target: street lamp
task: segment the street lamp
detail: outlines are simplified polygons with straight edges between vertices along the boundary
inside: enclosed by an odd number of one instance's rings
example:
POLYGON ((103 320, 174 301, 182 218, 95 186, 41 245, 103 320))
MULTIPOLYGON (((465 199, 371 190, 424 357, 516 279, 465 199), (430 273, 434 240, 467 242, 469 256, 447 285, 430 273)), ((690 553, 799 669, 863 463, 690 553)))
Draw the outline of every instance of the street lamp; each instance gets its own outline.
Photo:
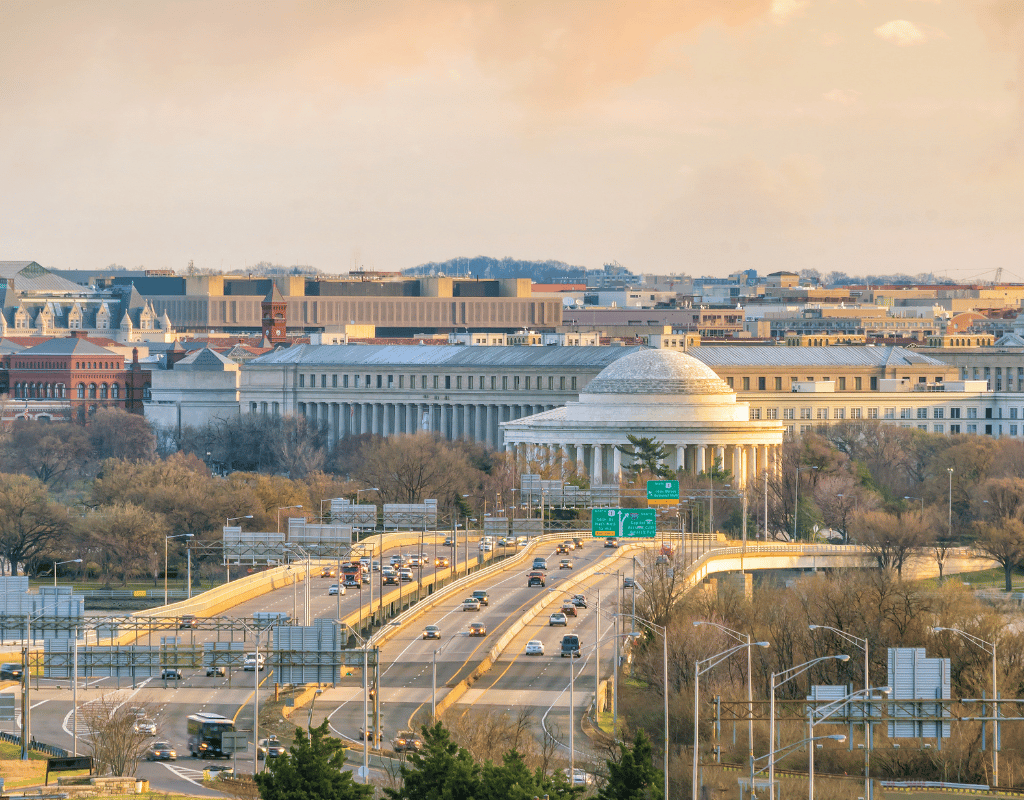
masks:
POLYGON ((379 488, 373 487, 362 489, 356 490, 356 506, 359 502, 359 495, 364 492, 380 492, 379 488))
POLYGON ((920 501, 921 505, 921 512, 923 517, 924 511, 924 499, 920 497, 908 496, 904 496, 903 499, 908 500, 916 500, 920 501))
MULTIPOLYGON (((727 650, 697 661, 695 663, 694 704, 694 724, 692 794, 693 800, 697 800, 698 789, 699 751, 699 677, 712 669, 732 655, 744 649, 749 650, 750 646, 770 647, 769 641, 752 642, 747 642, 739 644, 727 650)), ((694 621, 695 626, 702 625, 704 621, 694 621)), ((666 782, 666 800, 668 796, 666 782)))
POLYGON ((229 526, 231 522, 236 521, 243 519, 253 519, 254 517, 251 513, 250 515, 246 515, 238 517, 232 518, 227 518, 226 520, 225 527, 229 526))
POLYGON ((432 682, 431 705, 431 719, 436 721, 436 661, 437 655, 441 652, 455 639, 463 635, 461 631, 453 635, 443 644, 434 650, 432 656, 432 682))
POLYGON ((932 627, 930 632, 935 633, 946 631, 957 635, 992 655, 991 669, 993 706, 994 710, 992 717, 993 722, 992 771, 992 786, 998 786, 998 759, 999 731, 998 727, 999 711, 997 688, 997 647, 995 642, 989 642, 957 628, 943 627, 932 627))
MULTIPOLYGON (((767 765, 770 775, 774 773, 774 764, 781 760, 790 753, 806 744, 810 745, 809 749, 813 752, 815 742, 829 740, 845 742, 847 737, 843 734, 832 734, 802 739, 788 745, 777 753, 771 753, 758 757, 755 762, 767 761, 767 765)), ((809 800, 813 799, 813 779, 809 786, 810 793, 809 800)), ((769 778, 770 784, 769 789, 771 795, 773 792, 772 778, 769 778)), ((754 796, 753 780, 750 787, 751 796, 754 796)), ((763 771, 766 767, 762 766, 758 768, 755 774, 763 771)), ((844 697, 844 701, 850 699, 844 697)))
POLYGON ((829 660, 848 661, 850 657, 845 654, 840 654, 820 657, 792 667, 781 672, 771 674, 770 687, 769 764, 769 800, 774 800, 775 730, 775 690, 780 686, 797 677, 807 671, 816 664, 829 660))
POLYGON ((817 470, 819 466, 798 466, 796 469, 796 477, 794 515, 794 521, 793 542, 796 543, 798 536, 798 529, 799 495, 800 472, 808 470, 817 470))
MULTIPOLYGON (((54 562, 53 566, 54 584, 54 588, 57 588, 57 566, 70 563, 82 563, 82 558, 69 560, 54 562)), ((166 599, 165 602, 166 605, 166 599)))
POLYGON ((693 623, 695 627, 709 625, 718 629, 740 642, 746 644, 747 654, 747 680, 746 678, 748 701, 748 755, 751 785, 753 787, 754 768, 752 686, 752 673, 751 638, 749 634, 743 634, 714 622, 700 620, 693 623))
MULTIPOLYGON (((821 630, 830 631, 838 636, 844 641, 857 647, 864 651, 864 691, 867 695, 870 686, 869 673, 869 641, 866 637, 862 638, 832 626, 812 624, 808 626, 810 631, 821 630)), ((864 800, 871 800, 872 792, 870 778, 871 722, 865 719, 865 740, 864 744, 865 756, 865 789, 864 800)))
POLYGON ((949 478, 948 503, 948 537, 951 543, 952 541, 952 478, 954 470, 951 466, 947 470, 949 478))
MULTIPOLYGON (((873 690, 867 687, 864 689, 853 692, 820 708, 812 707, 808 708, 808 741, 814 742, 814 728, 815 722, 823 722, 840 711, 846 709, 849 702, 862 694, 864 698, 865 726, 866 730, 870 723, 870 708, 869 701, 882 699, 871 697, 871 691, 877 691, 883 694, 889 694, 889 687, 881 687, 873 690)), ((814 800, 814 746, 809 748, 809 800, 814 800)), ((870 779, 866 776, 865 800, 869 800, 870 794, 870 779)), ((866 738, 864 747, 866 754, 869 750, 869 744, 866 738)))
POLYGON ((277 514, 277 532, 281 533, 281 519, 280 521, 281 513, 280 515, 281 510, 292 509, 301 509, 304 507, 300 504, 296 505, 292 505, 283 507, 278 507, 277 514))
MULTIPOLYGON (((663 642, 663 677, 664 729, 663 733, 664 739, 663 769, 664 795, 665 800, 669 799, 669 707, 668 696, 669 692, 668 677, 668 667, 667 628, 641 617, 637 617, 634 612, 632 619, 646 626, 652 631, 661 635, 663 642)), ((631 635, 639 637, 639 632, 631 635)))
POLYGON ((195 534, 189 533, 165 536, 165 559, 164 582, 164 605, 168 605, 168 586, 167 582, 168 562, 168 543, 171 539, 182 538, 191 539, 195 534))
POLYGON ((311 725, 314 706, 316 698, 322 694, 324 690, 318 687, 315 691, 314 695, 311 699, 307 728, 308 741, 311 742, 311 725))

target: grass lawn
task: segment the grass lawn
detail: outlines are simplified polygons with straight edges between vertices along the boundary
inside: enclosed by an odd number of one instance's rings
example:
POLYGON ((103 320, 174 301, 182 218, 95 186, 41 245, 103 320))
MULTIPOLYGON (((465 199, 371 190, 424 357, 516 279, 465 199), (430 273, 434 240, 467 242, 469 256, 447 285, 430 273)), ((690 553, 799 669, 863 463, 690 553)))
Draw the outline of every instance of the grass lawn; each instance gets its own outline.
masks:
MULTIPOLYGON (((946 581, 959 581, 967 584, 974 589, 989 589, 1004 590, 1005 580, 1002 567, 983 571, 959 573, 945 576, 946 581)), ((1015 591, 1024 590, 1024 574, 1016 569, 1012 575, 1012 583, 1015 591)))

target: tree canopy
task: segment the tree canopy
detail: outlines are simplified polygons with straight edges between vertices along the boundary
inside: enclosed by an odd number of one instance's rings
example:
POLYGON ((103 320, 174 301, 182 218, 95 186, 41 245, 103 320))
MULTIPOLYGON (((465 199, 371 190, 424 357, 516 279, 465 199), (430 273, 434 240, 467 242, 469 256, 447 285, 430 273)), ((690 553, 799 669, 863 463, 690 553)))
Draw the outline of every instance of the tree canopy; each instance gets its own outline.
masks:
POLYGON ((268 762, 266 771, 257 774, 255 778, 262 800, 369 800, 373 795, 373 787, 356 783, 345 765, 345 748, 341 741, 328 735, 329 722, 325 719, 321 725, 308 732, 297 727, 294 741, 288 753, 268 762))

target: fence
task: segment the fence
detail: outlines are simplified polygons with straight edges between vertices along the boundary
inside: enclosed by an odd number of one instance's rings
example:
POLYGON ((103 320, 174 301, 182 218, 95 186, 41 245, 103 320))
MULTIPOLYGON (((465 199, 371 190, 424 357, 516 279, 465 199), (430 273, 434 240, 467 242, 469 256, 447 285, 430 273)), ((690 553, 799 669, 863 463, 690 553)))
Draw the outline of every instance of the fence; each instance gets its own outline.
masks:
MULTIPOLYGON (((65 758, 69 756, 69 752, 61 748, 43 743, 38 741, 33 738, 30 742, 29 749, 38 752, 43 753, 51 757, 60 758, 65 758)), ((0 731, 0 741, 4 741, 18 746, 22 745, 22 736, 0 731)))

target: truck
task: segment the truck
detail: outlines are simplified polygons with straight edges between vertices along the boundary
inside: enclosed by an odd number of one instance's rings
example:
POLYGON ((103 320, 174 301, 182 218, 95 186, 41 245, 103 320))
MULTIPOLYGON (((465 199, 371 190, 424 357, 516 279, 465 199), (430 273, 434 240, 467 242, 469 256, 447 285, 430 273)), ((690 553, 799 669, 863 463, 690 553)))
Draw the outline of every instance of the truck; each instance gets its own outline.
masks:
POLYGON ((351 562, 342 565, 342 582, 343 586, 360 588, 363 581, 363 565, 358 562, 351 562))

